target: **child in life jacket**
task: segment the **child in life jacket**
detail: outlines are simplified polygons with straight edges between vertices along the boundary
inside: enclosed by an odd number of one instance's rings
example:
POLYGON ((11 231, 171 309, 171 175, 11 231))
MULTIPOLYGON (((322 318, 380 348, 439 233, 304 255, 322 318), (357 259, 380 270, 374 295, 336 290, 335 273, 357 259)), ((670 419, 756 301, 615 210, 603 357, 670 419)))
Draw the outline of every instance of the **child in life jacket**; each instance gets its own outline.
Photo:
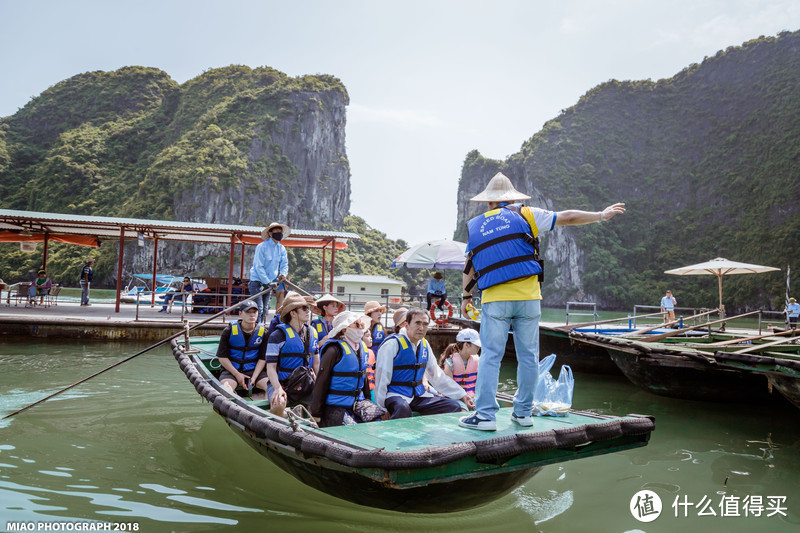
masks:
POLYGON ((479 357, 478 353, 481 346, 479 333, 475 329, 465 328, 457 334, 455 343, 448 345, 440 358, 439 365, 447 375, 453 378, 455 382, 462 386, 469 397, 474 397, 479 357))

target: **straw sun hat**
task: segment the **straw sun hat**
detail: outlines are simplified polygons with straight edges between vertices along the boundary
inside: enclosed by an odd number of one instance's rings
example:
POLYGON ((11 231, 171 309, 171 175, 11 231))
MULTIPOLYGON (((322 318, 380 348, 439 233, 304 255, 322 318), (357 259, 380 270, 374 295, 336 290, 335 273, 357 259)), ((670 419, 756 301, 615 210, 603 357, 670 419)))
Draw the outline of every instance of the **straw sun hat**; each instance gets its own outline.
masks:
POLYGON ((476 202, 510 202, 518 200, 527 200, 531 197, 516 190, 508 177, 498 172, 489 182, 484 190, 469 201, 476 202))
POLYGON ((366 330, 369 327, 370 321, 369 317, 349 311, 343 311, 334 317, 332 324, 332 328, 328 335, 328 338, 334 338, 339 333, 352 324, 358 321, 361 321, 362 325, 366 330))
POLYGON ((403 306, 395 311, 393 318, 393 322, 395 326, 396 326, 405 321, 408 309, 403 306))
POLYGON ((278 222, 273 222, 261 232, 261 236, 263 240, 267 240, 271 238, 269 232, 274 229, 279 227, 282 228, 283 236, 285 238, 289 236, 291 232, 290 226, 284 224, 276 223, 278 222))
POLYGON ((346 305, 334 296, 330 294, 326 294, 314 302, 314 306, 312 307, 312 311, 316 314, 321 316, 325 314, 323 310, 322 311, 322 306, 328 303, 338 303, 338 309, 337 313, 341 313, 346 309, 346 305))

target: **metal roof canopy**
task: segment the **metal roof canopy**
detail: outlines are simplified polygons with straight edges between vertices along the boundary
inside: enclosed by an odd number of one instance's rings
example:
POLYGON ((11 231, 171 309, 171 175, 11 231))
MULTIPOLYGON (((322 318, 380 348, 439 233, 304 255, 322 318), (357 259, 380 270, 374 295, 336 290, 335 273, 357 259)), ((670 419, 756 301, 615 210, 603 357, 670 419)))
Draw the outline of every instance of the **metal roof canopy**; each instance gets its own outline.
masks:
MULTIPOLYGON (((230 244, 229 294, 232 286, 234 253, 236 244, 240 244, 242 248, 241 278, 244 270, 244 245, 256 245, 262 242, 261 233, 264 227, 157 220, 107 217, 0 209, 0 231, 19 232, 21 237, 28 237, 32 234, 42 234, 44 243, 44 263, 46 266, 48 235, 56 234, 90 236, 105 240, 119 240, 121 245, 127 239, 137 239, 140 235, 155 242, 153 276, 156 276, 157 244, 160 240, 187 242, 230 244)), ((292 229, 290 235, 280 242, 287 247, 323 249, 322 274, 322 287, 324 291, 325 271, 325 249, 331 248, 331 269, 330 291, 332 289, 335 260, 335 251, 347 248, 347 240, 360 238, 357 234, 349 232, 321 231, 292 229)), ((118 266, 116 311, 119 312, 123 250, 120 245, 118 266)))

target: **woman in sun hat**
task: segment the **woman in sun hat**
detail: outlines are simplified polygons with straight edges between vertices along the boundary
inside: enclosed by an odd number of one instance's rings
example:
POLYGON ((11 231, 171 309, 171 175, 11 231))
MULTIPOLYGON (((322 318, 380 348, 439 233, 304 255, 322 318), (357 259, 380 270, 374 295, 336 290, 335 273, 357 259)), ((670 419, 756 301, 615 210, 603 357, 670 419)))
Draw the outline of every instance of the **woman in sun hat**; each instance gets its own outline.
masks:
POLYGON ((369 328, 372 334, 372 350, 376 353, 385 339, 386 335, 381 323, 382 313, 386 311, 386 307, 375 301, 369 301, 365 303, 364 314, 370 318, 371 322, 369 328))
POLYGON ((323 427, 352 424, 371 421, 385 414, 386 410, 369 401, 370 391, 367 375, 367 357, 366 348, 362 342, 363 335, 369 324, 370 318, 347 310, 335 316, 329 335, 331 339, 322 347, 320 369, 315 386, 311 406, 311 413, 323 427))
POLYGON ((331 294, 326 294, 315 301, 312 310, 319 318, 312 320, 311 324, 316 330, 321 345, 328 340, 327 336, 331 329, 334 317, 346 309, 346 305, 331 294))

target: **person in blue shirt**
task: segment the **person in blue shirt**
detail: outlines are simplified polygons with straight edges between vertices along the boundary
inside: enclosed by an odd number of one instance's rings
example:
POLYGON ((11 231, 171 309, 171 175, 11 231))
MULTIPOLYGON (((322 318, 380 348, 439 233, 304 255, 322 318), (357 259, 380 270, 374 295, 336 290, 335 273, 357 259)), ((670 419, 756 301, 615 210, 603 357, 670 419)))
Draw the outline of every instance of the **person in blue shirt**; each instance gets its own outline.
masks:
POLYGON ((439 299, 438 306, 441 311, 447 297, 445 283, 443 279, 443 275, 439 272, 435 272, 429 282, 427 288, 427 309, 431 308, 432 299, 439 299))
MULTIPOLYGON (((250 278, 248 287, 250 295, 254 295, 264 290, 267 284, 284 281, 288 273, 288 261, 286 248, 279 242, 290 234, 289 226, 278 223, 272 223, 262 231, 263 242, 257 245, 254 256, 253 264, 250 270, 250 278)), ((259 311, 258 322, 263 322, 269 311, 269 307, 272 291, 266 293, 261 297, 255 299, 259 311)))
POLYGON ((797 329, 798 319, 800 316, 800 304, 798 304, 795 298, 789 298, 789 303, 786 309, 787 316, 790 329, 797 329))

